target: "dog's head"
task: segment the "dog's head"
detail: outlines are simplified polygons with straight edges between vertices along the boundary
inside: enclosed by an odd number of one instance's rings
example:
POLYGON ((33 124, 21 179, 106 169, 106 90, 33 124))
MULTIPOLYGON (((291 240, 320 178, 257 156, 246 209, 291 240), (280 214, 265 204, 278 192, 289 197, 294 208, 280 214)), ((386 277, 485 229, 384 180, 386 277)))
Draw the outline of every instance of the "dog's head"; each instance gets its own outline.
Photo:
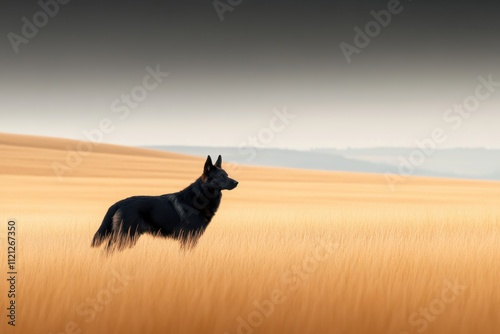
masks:
POLYGON ((231 190, 237 187, 238 183, 236 180, 232 179, 228 176, 227 172, 222 169, 222 158, 220 154, 214 166, 210 156, 208 156, 205 164, 203 173, 202 180, 205 184, 211 188, 222 190, 231 190))

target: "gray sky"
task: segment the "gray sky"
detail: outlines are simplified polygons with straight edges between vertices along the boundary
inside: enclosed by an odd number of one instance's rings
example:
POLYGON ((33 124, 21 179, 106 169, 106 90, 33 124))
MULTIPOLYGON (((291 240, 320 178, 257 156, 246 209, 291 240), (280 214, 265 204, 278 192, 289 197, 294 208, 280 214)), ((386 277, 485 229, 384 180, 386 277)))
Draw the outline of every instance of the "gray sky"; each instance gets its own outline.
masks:
POLYGON ((446 114, 447 110, 475 93, 479 76, 493 75, 493 79, 500 82, 500 46, 495 32, 499 31, 500 23, 494 16, 500 5, 484 1, 402 2, 402 12, 392 16, 391 23, 348 63, 339 46, 343 42, 354 45, 354 26, 363 26, 374 19, 369 12, 387 9, 387 1, 257 1, 244 1, 221 21, 210 1, 134 2, 99 1, 72 2, 61 7, 59 13, 15 54, 7 33, 21 34, 22 16, 31 17, 40 9, 37 4, 8 1, 0 6, 0 32, 4 34, 0 51, 0 132, 18 133, 84 139, 83 131, 96 128, 103 119, 110 118, 114 129, 103 136, 104 142, 131 145, 206 145, 237 146, 260 133, 266 146, 291 148, 397 146, 416 146, 415 141, 430 137, 433 129, 442 128, 447 138, 440 147, 500 147, 500 87, 466 118, 458 121, 457 114, 446 114), (170 74, 138 104, 125 119, 120 119, 126 104, 115 101, 143 84, 147 66, 157 66, 170 74), (273 110, 285 108, 296 117, 283 129, 274 132, 270 141, 266 135, 274 116, 273 110))

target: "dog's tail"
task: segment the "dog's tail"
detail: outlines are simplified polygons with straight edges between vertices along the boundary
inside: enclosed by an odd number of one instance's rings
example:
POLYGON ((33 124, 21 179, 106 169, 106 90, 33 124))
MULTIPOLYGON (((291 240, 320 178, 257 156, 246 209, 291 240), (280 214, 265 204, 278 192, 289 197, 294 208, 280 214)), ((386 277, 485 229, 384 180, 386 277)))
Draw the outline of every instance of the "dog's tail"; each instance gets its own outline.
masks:
POLYGON ((118 211, 119 207, 118 203, 109 208, 98 231, 94 235, 91 246, 94 247, 99 247, 103 243, 109 238, 111 237, 113 226, 113 218, 116 212, 118 211))

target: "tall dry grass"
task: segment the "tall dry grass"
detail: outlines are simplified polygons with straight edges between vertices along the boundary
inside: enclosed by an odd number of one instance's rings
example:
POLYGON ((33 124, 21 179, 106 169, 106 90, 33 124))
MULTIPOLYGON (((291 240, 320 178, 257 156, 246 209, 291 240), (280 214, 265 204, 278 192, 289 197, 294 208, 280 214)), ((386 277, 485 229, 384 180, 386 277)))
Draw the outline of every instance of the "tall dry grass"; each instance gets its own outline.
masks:
MULTIPOLYGON (((498 183, 411 179, 392 193, 382 176, 248 168, 234 169, 241 186, 232 192, 225 193, 220 210, 194 250, 182 252, 175 241, 142 236, 135 248, 107 257, 90 247, 90 241, 108 206, 122 197, 138 194, 158 194, 175 190, 185 185, 197 175, 198 160, 175 161, 156 157, 124 156, 117 160, 135 161, 143 169, 161 170, 157 165, 168 160, 168 175, 148 177, 126 169, 101 178, 94 175, 102 163, 112 170, 115 158, 102 153, 88 162, 93 172, 86 176, 84 167, 60 184, 50 175, 35 175, 2 168, 0 178, 0 222, 16 217, 18 223, 19 263, 18 327, 6 328, 5 316, 1 324, 3 333, 87 333, 91 334, 154 333, 427 333, 499 333, 500 329, 500 192, 498 183), (459 284, 453 292, 447 288, 459 284)), ((5 245, 5 223, 0 223, 1 245, 5 245)), ((6 291, 6 282, 1 279, 0 291, 6 291)), ((6 298, 0 297, 2 307, 6 298)))
POLYGON ((440 298, 447 281, 466 286, 464 291, 426 326, 426 333, 497 333, 499 327, 500 293, 497 287, 500 273, 500 208, 490 205, 413 205, 367 204, 361 207, 357 204, 318 205, 242 204, 226 205, 221 210, 194 251, 180 252, 178 242, 143 236, 135 248, 107 257, 88 247, 103 212, 95 208, 75 209, 75 215, 39 212, 18 216, 20 255, 20 283, 18 333, 60 333, 71 322, 77 323, 82 333, 237 333, 240 317, 254 324, 260 324, 255 301, 267 305, 278 289, 282 296, 266 315, 263 324, 251 329, 256 333, 414 333, 423 328, 420 315, 414 327, 408 320, 413 313, 431 306, 433 301, 440 298), (109 284, 115 284, 113 271, 126 278, 127 285, 109 300, 109 284), (82 304, 94 305, 97 298, 103 312, 89 312, 89 305, 82 310, 82 304))

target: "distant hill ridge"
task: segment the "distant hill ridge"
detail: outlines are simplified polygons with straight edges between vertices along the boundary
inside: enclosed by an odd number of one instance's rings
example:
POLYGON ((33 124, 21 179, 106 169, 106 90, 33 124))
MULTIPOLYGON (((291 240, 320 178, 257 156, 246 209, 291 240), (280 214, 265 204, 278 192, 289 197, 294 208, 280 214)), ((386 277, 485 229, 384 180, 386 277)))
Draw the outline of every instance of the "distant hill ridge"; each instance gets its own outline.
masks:
MULTIPOLYGON (((203 157, 209 154, 224 154, 225 160, 241 164, 318 170, 400 174, 400 170, 407 171, 411 166, 410 157, 418 148, 386 148, 318 149, 305 151, 270 148, 266 149, 226 147, 164 146, 149 146, 149 148, 203 157)), ((479 148, 458 148, 456 149, 438 149, 431 155, 425 158, 425 162, 420 166, 413 166, 412 175, 469 179, 500 180, 500 150, 491 150, 479 148)))

